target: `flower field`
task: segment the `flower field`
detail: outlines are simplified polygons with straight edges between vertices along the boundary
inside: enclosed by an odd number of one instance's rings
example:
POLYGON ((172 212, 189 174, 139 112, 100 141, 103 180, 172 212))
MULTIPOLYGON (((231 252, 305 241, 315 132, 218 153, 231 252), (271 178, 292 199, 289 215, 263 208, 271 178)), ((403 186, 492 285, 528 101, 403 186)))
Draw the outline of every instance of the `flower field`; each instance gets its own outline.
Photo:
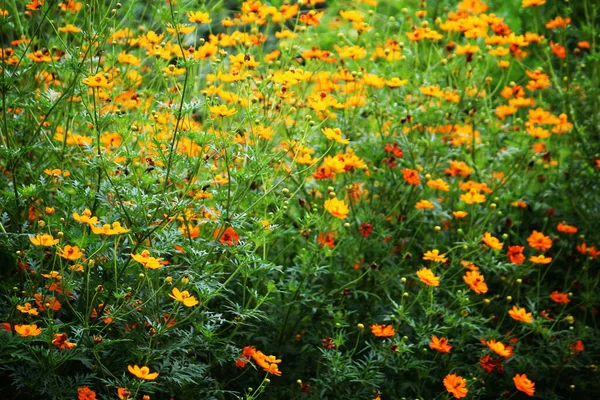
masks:
POLYGON ((600 8, 594 0, 202 0, 196 1, 2 0, 0 8, 0 399, 369 399, 593 399, 598 397, 600 278, 600 8))

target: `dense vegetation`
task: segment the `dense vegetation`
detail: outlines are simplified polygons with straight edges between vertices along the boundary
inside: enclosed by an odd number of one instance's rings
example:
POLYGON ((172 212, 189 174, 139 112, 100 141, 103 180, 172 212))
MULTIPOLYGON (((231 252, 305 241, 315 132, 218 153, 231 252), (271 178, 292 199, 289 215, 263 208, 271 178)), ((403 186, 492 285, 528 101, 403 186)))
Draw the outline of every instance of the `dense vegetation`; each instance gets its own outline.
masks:
POLYGON ((506 0, 418 1, 414 0, 144 1, 4 0, 0 6, 0 397, 19 399, 400 399, 500 398, 589 399, 598 396, 600 209, 600 54, 598 50, 599 8, 593 1, 506 0))

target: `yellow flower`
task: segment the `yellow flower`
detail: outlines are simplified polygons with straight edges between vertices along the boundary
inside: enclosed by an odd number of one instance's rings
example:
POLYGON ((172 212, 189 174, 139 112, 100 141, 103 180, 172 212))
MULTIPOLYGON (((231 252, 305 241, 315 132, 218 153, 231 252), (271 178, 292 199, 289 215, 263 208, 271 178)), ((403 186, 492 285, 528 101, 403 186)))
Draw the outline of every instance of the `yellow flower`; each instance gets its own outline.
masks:
POLYGON ((512 318, 518 321, 521 321, 525 323, 532 323, 532 318, 533 320, 532 314, 531 312, 527 313, 525 308, 518 308, 518 307, 514 305, 512 309, 508 311, 508 313, 511 317, 512 318))
POLYGON ((18 304, 16 308, 24 314, 37 315, 38 315, 38 310, 32 307, 31 303, 28 302, 23 305, 23 306, 19 305, 18 304))
POLYGON ((51 270, 48 274, 41 274, 41 276, 47 279, 63 280, 62 279, 62 277, 58 271, 51 270))
POLYGON ((327 200, 326 199, 324 206, 325 210, 335 217, 342 219, 346 218, 349 212, 349 208, 348 207, 343 200, 339 200, 336 198, 332 198, 327 200))
POLYGON ((145 380, 153 380, 157 378, 159 374, 158 372, 150 373, 149 367, 145 366, 142 366, 141 368, 137 365, 132 366, 128 364, 128 371, 132 374, 138 378, 145 380))
POLYGON ((417 271, 417 275, 421 281, 427 285, 432 286, 439 286, 439 280, 440 278, 435 276, 433 272, 430 269, 426 268, 422 268, 421 270, 417 271))
POLYGON ((90 87, 95 88, 112 88, 113 84, 114 83, 109 83, 107 78, 105 77, 103 73, 97 73, 99 74, 89 76, 86 78, 82 79, 82 82, 90 87))
POLYGON ((187 12, 186 14, 188 18, 191 23, 204 24, 202 23, 207 24, 212 22, 212 20, 210 17, 208 12, 203 12, 200 11, 196 12, 187 12))
POLYGON ((194 296, 190 295, 188 291, 187 290, 181 291, 177 288, 173 288, 172 292, 173 293, 168 296, 180 302, 185 306, 188 307, 192 307, 198 304, 199 302, 194 296))
POLYGON ((467 212, 463 211, 454 211, 452 212, 454 216, 454 217, 458 219, 465 218, 468 214, 467 212))
POLYGON ((82 213, 81 215, 77 213, 73 213, 73 218, 77 221, 81 223, 85 223, 90 225, 90 226, 94 225, 98 223, 98 218, 94 216, 92 216, 92 212, 88 209, 85 209, 82 213))
POLYGON ((350 142, 349 139, 345 139, 342 137, 342 133, 340 129, 338 128, 324 128, 323 130, 322 128, 322 132, 327 138, 328 139, 333 140, 341 144, 347 144, 350 142))
POLYGON ((42 333, 42 328, 38 328, 36 324, 27 325, 21 324, 17 324, 14 328, 17 333, 21 336, 24 337, 33 336, 37 336, 42 333))
POLYGON ((492 236, 490 232, 487 232, 483 235, 482 240, 486 245, 492 249, 497 250, 501 250, 503 247, 503 243, 501 242, 496 238, 492 236))
POLYGON ((209 111, 211 112, 211 116, 212 118, 219 117, 231 116, 237 113, 237 110, 233 109, 228 109, 226 105, 222 105, 218 106, 210 106, 209 111))
POLYGON ((38 246, 52 246, 58 243, 60 239, 54 239, 52 235, 50 234, 44 234, 42 235, 38 234, 34 237, 29 237, 30 242, 35 245, 38 246))
POLYGON ((440 254, 439 255, 439 250, 435 249, 434 250, 428 251, 424 254, 423 259, 424 260, 428 260, 441 263, 448 261, 447 260, 446 256, 445 258, 446 253, 440 254))
POLYGON ((83 255, 83 251, 77 246, 66 245, 62 250, 56 254, 60 256, 61 257, 70 260, 76 260, 82 257, 83 255))
POLYGON ((460 198, 463 201, 467 204, 482 203, 486 201, 486 196, 483 194, 479 193, 479 191, 475 189, 471 189, 466 193, 461 195, 460 198))
POLYGON ((63 27, 59 27, 58 30, 61 32, 73 33, 77 33, 81 32, 81 29, 71 24, 67 24, 67 25, 63 27))
POLYGON ((130 232, 130 230, 122 227, 119 222, 114 222, 111 228, 111 224, 105 224, 101 227, 93 226, 92 224, 91 228, 94 234, 113 235, 130 232))
POLYGON ((416 203, 415 208, 418 209, 429 209, 434 208, 434 204, 429 201, 423 199, 416 203))
POLYGON ((437 179, 435 180, 429 180, 427 181, 427 185, 432 188, 440 190, 446 192, 450 191, 450 186, 448 183, 441 179, 437 179))
POLYGON ((132 258, 136 261, 143 265, 147 269, 157 269, 161 267, 161 260, 150 256, 149 250, 144 250, 139 254, 131 254, 132 258))

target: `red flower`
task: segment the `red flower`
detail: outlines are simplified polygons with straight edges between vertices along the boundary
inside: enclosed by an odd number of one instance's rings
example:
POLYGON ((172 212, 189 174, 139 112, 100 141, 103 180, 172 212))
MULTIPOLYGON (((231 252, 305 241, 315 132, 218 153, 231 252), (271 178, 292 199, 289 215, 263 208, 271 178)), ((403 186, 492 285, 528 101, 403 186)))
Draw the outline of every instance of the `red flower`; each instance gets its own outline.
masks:
POLYGON ((239 236, 236 232, 232 227, 229 227, 224 230, 221 228, 217 228, 214 232, 214 238, 219 240, 220 244, 226 245, 233 246, 239 243, 239 236))
POLYGON ((362 237, 368 238, 371 234, 372 233, 374 228, 373 228, 372 224, 368 223, 361 223, 361 224, 358 229, 362 237))
POLYGON ((78 388, 78 400, 96 400, 96 393, 92 390, 87 387, 83 386, 85 387, 78 388))
POLYGON ((522 253, 525 247, 521 246, 509 246, 508 249, 507 256, 512 264, 521 264, 525 261, 525 257, 522 253))

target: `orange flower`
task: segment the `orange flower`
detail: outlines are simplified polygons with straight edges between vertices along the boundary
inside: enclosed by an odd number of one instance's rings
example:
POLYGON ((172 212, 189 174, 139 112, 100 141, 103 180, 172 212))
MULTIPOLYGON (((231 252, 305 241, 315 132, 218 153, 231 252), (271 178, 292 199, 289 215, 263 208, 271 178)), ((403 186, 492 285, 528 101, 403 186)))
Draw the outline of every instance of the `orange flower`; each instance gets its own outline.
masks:
POLYGON ((557 231, 568 234, 574 234, 578 232, 578 230, 576 227, 568 225, 563 221, 563 222, 558 223, 557 227, 557 231))
POLYGON ((281 362, 281 360, 272 355, 266 355, 260 351, 254 351, 251 356, 258 365, 262 367, 265 371, 269 373, 277 376, 281 376, 281 371, 279 371, 277 364, 281 362))
POLYGON ((521 264, 525 261, 525 257, 522 253, 525 247, 521 246, 509 246, 508 249, 507 256, 512 264, 521 264))
POLYGON ((550 237, 546 236, 542 233, 534 230, 531 234, 527 239, 529 245, 533 248, 537 250, 546 251, 552 247, 552 241, 550 237))
POLYGON ((518 308, 518 307, 514 305, 512 309, 508 311, 508 313, 513 319, 524 322, 525 323, 532 323, 532 314, 531 312, 527 313, 525 308, 518 308))
POLYGON ((77 246, 66 245, 64 248, 59 250, 61 251, 56 254, 63 258, 74 261, 82 257, 83 253, 81 249, 77 246))
POLYGON ((561 45, 552 41, 550 41, 550 45, 552 53, 556 56, 561 59, 566 58, 566 48, 561 45))
POLYGON ((77 344, 72 342, 68 342, 68 335, 65 333, 56 333, 52 342, 53 345, 57 346, 61 349, 72 349, 77 346, 77 344))
POLYGON ((132 374, 138 378, 145 380, 153 380, 157 378, 159 374, 158 372, 150 373, 149 367, 145 366, 142 366, 141 368, 137 365, 132 366, 128 364, 128 371, 132 374))
POLYGON ((239 243, 239 236, 235 230, 231 227, 224 230, 224 232, 222 228, 216 228, 213 234, 214 239, 218 239, 221 244, 226 245, 233 246, 239 243))
POLYGON ((48 246, 52 246, 58 243, 60 239, 54 239, 52 235, 50 234, 44 234, 42 235, 38 234, 34 237, 29 237, 30 242, 33 244, 37 246, 42 246, 46 247, 48 246))
POLYGON ((102 234, 107 236, 130 232, 130 230, 125 228, 121 226, 118 221, 113 223, 111 228, 111 224, 105 224, 100 227, 94 225, 90 225, 93 233, 96 234, 102 234))
POLYGON ((102 73, 97 73, 96 75, 92 75, 87 77, 87 78, 82 79, 82 83, 89 86, 89 87, 96 88, 105 88, 109 89, 113 87, 113 83, 109 83, 107 77, 102 73))
POLYGON ((143 265, 147 269, 157 269, 161 267, 161 259, 159 258, 151 257, 148 250, 144 250, 139 254, 130 254, 133 259, 143 265))
POLYGON ((38 315, 38 310, 32 307, 31 303, 28 302, 23 305, 24 306, 18 305, 15 307, 21 312, 25 314, 36 315, 38 315))
POLYGON ((460 199, 466 203, 467 204, 472 204, 476 203, 478 204, 483 203, 487 200, 485 195, 480 193, 479 190, 475 189, 471 189, 466 193, 460 195, 460 199))
POLYGON ((421 181, 419 176, 418 171, 410 169, 402 169, 402 172, 404 180, 408 183, 412 185, 419 185, 421 181))
POLYGON ((439 255, 439 250, 435 249, 434 250, 428 251, 424 254, 423 259, 424 260, 428 260, 440 263, 446 262, 447 258, 445 257, 446 253, 440 254, 439 255))
POLYGON ((448 339, 443 337, 439 339, 436 335, 431 337, 431 341, 429 344, 430 348, 431 348, 440 352, 447 353, 451 352, 452 346, 448 345, 448 339))
POLYGON ((92 390, 87 387, 82 387, 77 389, 78 393, 78 400, 96 400, 96 393, 92 390))
POLYGON ((332 215, 340 219, 345 219, 349 213, 349 209, 343 200, 339 200, 335 197, 325 201, 324 207, 326 211, 327 211, 332 215))
POLYGON ((483 235, 482 240, 486 245, 492 249, 497 250, 501 250, 503 247, 503 243, 502 243, 496 238, 492 236, 490 232, 487 232, 483 235))
POLYGON ((540 255, 538 256, 530 256, 529 261, 530 261, 536 264, 548 264, 552 262, 552 258, 550 257, 545 257, 544 255, 540 255))
POLYGON ((450 191, 450 185, 443 180, 441 179, 438 179, 434 180, 428 180, 427 183, 428 186, 435 189, 446 192, 450 191))
POLYGON ((132 393, 128 390, 126 388, 120 387, 122 388, 118 388, 117 393, 120 400, 129 400, 132 393))
POLYGON ((453 214, 455 218, 460 219, 465 218, 468 214, 467 212, 463 211, 453 211, 452 214, 453 214))
POLYGON ((447 391, 452 394, 455 398, 459 399, 467 396, 468 391, 466 387, 466 381, 464 378, 453 373, 454 374, 449 374, 444 378, 443 383, 447 391))
POLYGON ((439 280, 440 278, 435 276, 431 270, 427 268, 422 268, 421 270, 417 271, 417 275, 421 281, 427 285, 432 286, 439 286, 439 280))
POLYGON ((429 201, 423 199, 416 203, 415 208, 418 209, 430 209, 434 208, 434 204, 429 201))
POLYGON ((512 346, 506 346, 502 343, 494 340, 490 340, 485 342, 486 345, 493 351, 497 354, 503 357, 508 358, 513 355, 512 350, 512 346))
POLYGON ((546 0, 523 0, 522 3, 522 7, 525 8, 535 6, 540 6, 546 3, 546 0))
POLYGON ((518 390, 523 392, 530 396, 533 396, 535 391, 535 383, 528 379, 526 375, 527 374, 516 374, 513 378, 515 385, 518 390))
POLYGON ((477 271, 468 271, 463 277, 464 281, 470 286, 470 288, 478 294, 483 294, 487 293, 488 289, 487 285, 484 281, 484 277, 477 271))
POLYGON ((580 340, 578 340, 570 345, 569 346, 569 350, 573 353, 583 352, 585 349, 585 347, 582 341, 580 340))
POLYGON ((377 324, 374 324, 370 326, 370 327, 372 334, 378 337, 391 337, 395 335, 395 330, 392 325, 387 324, 381 325, 377 324))
POLYGON ((208 24, 212 22, 212 20, 210 17, 208 12, 204 12, 198 11, 196 12, 187 12, 186 14, 188 18, 188 19, 191 23, 204 24, 208 24))
POLYGON ((567 304, 571 301, 568 294, 564 293, 561 293, 555 290, 551 293, 550 297, 554 302, 563 304, 567 304))
POLYGON ((39 311, 44 311, 49 308, 50 309, 54 309, 52 310, 57 311, 61 309, 61 303, 54 297, 46 297, 42 298, 42 295, 38 293, 37 292, 34 296, 39 311))
POLYGON ((340 128, 325 128, 321 130, 322 132, 326 137, 326 138, 337 142, 341 144, 347 144, 351 141, 348 139, 344 139, 341 131, 340 128))
POLYGON ((332 249, 335 247, 335 237, 334 233, 330 232, 325 232, 327 233, 319 233, 318 239, 317 240, 319 247, 324 247, 326 246, 332 249))
POLYGON ((41 328, 38 328, 36 324, 27 325, 21 324, 17 324, 14 328, 15 332, 17 332, 20 336, 25 337, 33 336, 37 336, 41 334, 42 330, 41 328))
POLYGON ((98 218, 94 216, 92 216, 92 212, 88 209, 86 209, 82 212, 82 216, 77 213, 73 213, 73 218, 77 221, 81 223, 85 223, 90 225, 91 226, 92 226, 98 223, 98 218))

